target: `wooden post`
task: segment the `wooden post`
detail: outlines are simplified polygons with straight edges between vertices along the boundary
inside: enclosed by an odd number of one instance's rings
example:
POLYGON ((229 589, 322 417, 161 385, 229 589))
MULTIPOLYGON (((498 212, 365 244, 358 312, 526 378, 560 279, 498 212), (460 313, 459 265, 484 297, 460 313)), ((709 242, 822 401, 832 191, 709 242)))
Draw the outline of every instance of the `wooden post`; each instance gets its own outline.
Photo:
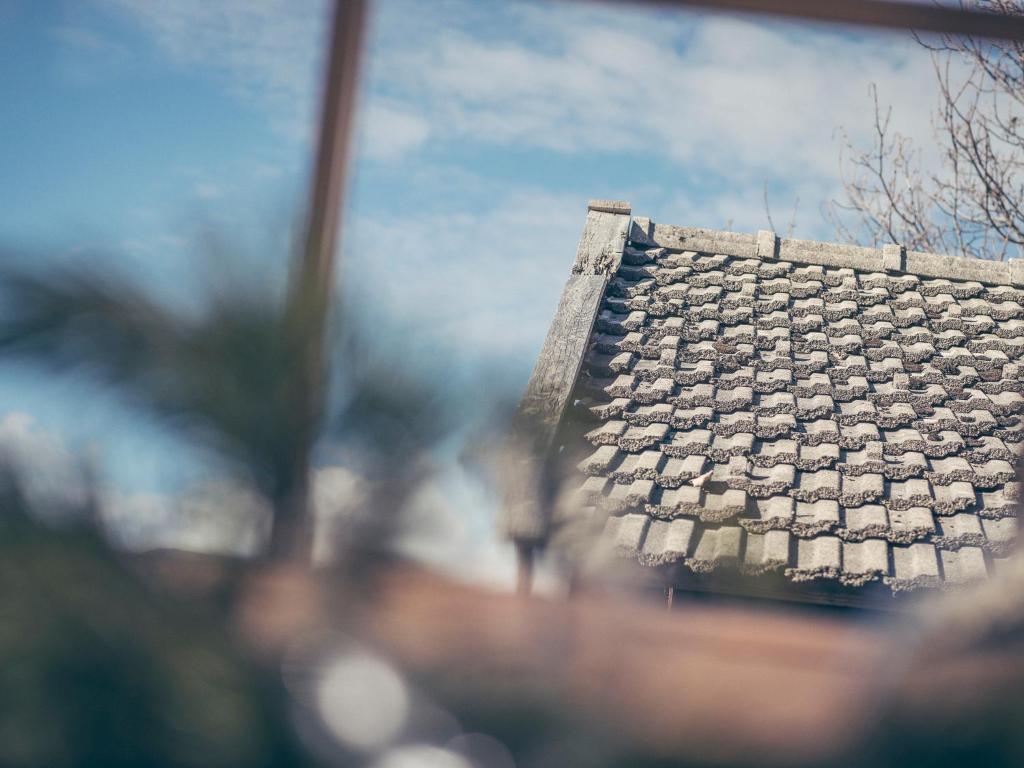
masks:
POLYGON ((535 553, 533 545, 525 542, 520 541, 516 543, 517 567, 517 593, 524 596, 529 595, 532 591, 533 578, 534 558, 535 553))
POLYGON ((300 364, 296 366, 297 437, 293 457, 293 486, 282 490, 280 502, 275 505, 274 533, 271 542, 271 558, 292 557, 308 562, 312 543, 312 523, 310 509, 310 477, 312 449, 323 407, 325 369, 324 348, 336 268, 336 246, 342 213, 350 136, 354 118, 367 0, 336 0, 334 10, 323 91, 317 152, 313 168, 303 249, 294 255, 286 314, 289 330, 301 354, 300 364))
POLYGON ((665 588, 666 610, 671 611, 673 610, 674 596, 674 586, 668 586, 665 588))
POLYGON ((318 295, 329 296, 333 289, 332 281, 335 270, 335 248, 344 199, 350 139, 355 114, 359 72, 366 16, 367 0, 336 0, 335 5, 322 103, 317 152, 311 185, 305 245, 297 275, 293 275, 300 290, 304 288, 318 295))

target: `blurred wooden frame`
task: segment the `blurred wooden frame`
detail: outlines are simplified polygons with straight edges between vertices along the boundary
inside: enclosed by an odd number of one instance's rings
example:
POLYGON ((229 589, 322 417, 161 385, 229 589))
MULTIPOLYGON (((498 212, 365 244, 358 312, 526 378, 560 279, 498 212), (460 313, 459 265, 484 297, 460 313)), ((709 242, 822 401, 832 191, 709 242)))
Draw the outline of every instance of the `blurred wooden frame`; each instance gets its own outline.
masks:
POLYGON ((378 599, 362 616, 361 633, 373 646, 385 650, 453 709, 488 707, 500 724, 525 707, 534 717, 607 737, 609 748, 655 760, 685 755, 689 764, 792 765, 817 764, 841 755, 868 732, 883 683, 881 672, 895 639, 891 632, 869 623, 854 623, 825 615, 691 603, 682 612, 670 613, 649 602, 609 594, 580 596, 570 602, 505 595, 457 584, 423 571, 389 571, 379 583, 378 599))
POLYGON ((910 2, 889 0, 639 0, 650 5, 679 8, 696 8, 719 12, 729 12, 771 15, 794 20, 948 35, 963 35, 982 38, 1024 41, 1024 17, 1007 15, 927 2, 910 2))
POLYGON ((758 766, 864 765, 865 749, 887 754, 894 734, 883 729, 897 712, 896 739, 945 744, 947 727, 985 739, 993 735, 979 711, 1000 712, 1001 696, 1017 701, 1024 674, 1017 644, 980 642, 975 607, 1019 593, 1019 580, 941 603, 943 613, 892 620, 881 614, 829 614, 721 601, 706 603, 689 599, 672 612, 631 592, 591 591, 569 601, 544 597, 528 598, 460 583, 425 569, 398 562, 381 563, 356 581, 327 569, 311 570, 298 564, 250 569, 232 558, 167 551, 131 556, 129 564, 155 586, 199 604, 228 587, 239 597, 232 618, 239 637, 257 657, 275 662, 297 640, 348 636, 390 659, 422 690, 463 722, 527 751, 548 743, 580 742, 611 758, 608 764, 758 766), (899 729, 907 723, 922 723, 920 731, 899 729))

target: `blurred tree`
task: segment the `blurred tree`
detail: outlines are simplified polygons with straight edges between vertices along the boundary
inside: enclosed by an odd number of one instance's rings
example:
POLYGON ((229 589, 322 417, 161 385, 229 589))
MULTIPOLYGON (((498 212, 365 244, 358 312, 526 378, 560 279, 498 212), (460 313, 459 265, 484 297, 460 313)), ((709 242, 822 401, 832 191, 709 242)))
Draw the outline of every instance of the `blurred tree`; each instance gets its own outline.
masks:
MULTIPOLYGON (((892 107, 880 107, 876 86, 871 87, 874 109, 874 144, 869 148, 856 147, 846 134, 840 160, 844 198, 826 205, 826 212, 842 240, 898 243, 910 249, 999 260, 1018 254, 1024 242, 1024 125, 1024 44, 947 35, 934 43, 918 39, 931 53, 941 101, 932 123, 941 151, 939 168, 924 170, 921 153, 912 140, 891 128, 892 107)), ((962 4, 1005 14, 1024 14, 1022 0, 962 0, 962 4)))
POLYGON ((0 476, 0 681, 0 763, 6 766, 282 766, 310 764, 292 734, 286 711, 287 703, 272 671, 253 664, 230 639, 225 620, 215 606, 193 601, 189 606, 148 588, 108 546, 94 526, 95 510, 89 507, 61 511, 59 526, 39 522, 44 515, 29 502, 12 475, 0 476))
POLYGON ((296 489, 304 484, 309 450, 318 433, 318 411, 308 406, 310 379, 295 372, 303 369, 303 329, 285 311, 281 300, 245 290, 213 291, 198 312, 171 308, 127 280, 80 267, 46 275, 10 270, 0 277, 0 352, 60 371, 79 368, 107 386, 121 390, 131 402, 185 433, 189 439, 207 446, 235 461, 273 505, 274 523, 269 552, 275 558, 308 551, 306 508, 295 504, 296 489))
POLYGON ((312 517, 308 482, 317 442, 326 437, 369 482, 370 497, 349 529, 352 539, 347 546, 381 553, 387 548, 406 502, 431 473, 430 452, 467 414, 455 410, 459 386, 435 359, 430 367, 414 368, 411 355, 394 348, 378 327, 371 346, 340 306, 324 331, 311 327, 326 321, 302 309, 303 304, 238 280, 223 288, 207 287, 191 308, 170 306, 129 280, 85 266, 40 272, 11 268, 0 273, 0 354, 60 372, 80 371, 124 397, 126 402, 176 429, 190 445, 211 449, 224 458, 267 499, 274 515, 267 555, 272 559, 309 561, 312 541, 312 517))

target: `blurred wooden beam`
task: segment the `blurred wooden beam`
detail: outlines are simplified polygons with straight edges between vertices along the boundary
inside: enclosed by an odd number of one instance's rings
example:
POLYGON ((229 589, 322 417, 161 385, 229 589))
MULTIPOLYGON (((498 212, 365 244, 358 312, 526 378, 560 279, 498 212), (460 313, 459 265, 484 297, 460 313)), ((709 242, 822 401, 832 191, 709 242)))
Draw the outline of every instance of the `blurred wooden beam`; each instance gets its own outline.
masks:
POLYGON ((309 205, 304 260, 298 280, 308 288, 315 286, 317 291, 330 295, 335 267, 335 249, 344 198, 351 133, 355 115, 360 63, 366 20, 367 0, 336 0, 323 93, 320 127, 309 205))
POLYGON ((701 8, 709 10, 778 16, 798 20, 949 35, 966 35, 975 37, 1017 41, 1024 41, 1024 16, 1006 15, 952 6, 938 5, 928 2, 911 2, 892 0, 641 0, 650 5, 680 8, 701 8))
POLYGON ((314 159, 302 250, 294 254, 291 269, 287 314, 294 333, 298 334, 302 348, 302 363, 293 374, 299 379, 295 394, 297 417, 293 429, 300 432, 293 458, 295 486, 285 491, 286 500, 275 511, 275 531, 271 539, 270 557, 295 557, 308 562, 312 544, 312 528, 309 497, 312 446, 322 410, 325 377, 324 350, 327 324, 335 291, 336 251, 345 193, 351 137, 357 103, 360 63, 365 32, 368 0, 335 0, 322 96, 317 152, 314 159))
POLYGON ((516 542, 517 570, 517 594, 524 595, 529 595, 532 591, 533 581, 534 559, 535 551, 533 546, 526 542, 516 542))
POLYGON ((894 635, 885 628, 787 611, 739 609, 690 603, 685 612, 670 612, 656 602, 644 603, 633 596, 585 595, 566 603, 538 597, 529 600, 454 583, 424 571, 395 568, 375 583, 376 602, 365 611, 337 610, 339 615, 359 615, 361 639, 384 651, 458 711, 491 711, 497 737, 502 723, 518 722, 514 713, 528 711, 549 727, 583 727, 631 752, 664 761, 686 755, 687 764, 787 766, 828 764, 864 732, 881 691, 884 663, 893 649, 894 635))

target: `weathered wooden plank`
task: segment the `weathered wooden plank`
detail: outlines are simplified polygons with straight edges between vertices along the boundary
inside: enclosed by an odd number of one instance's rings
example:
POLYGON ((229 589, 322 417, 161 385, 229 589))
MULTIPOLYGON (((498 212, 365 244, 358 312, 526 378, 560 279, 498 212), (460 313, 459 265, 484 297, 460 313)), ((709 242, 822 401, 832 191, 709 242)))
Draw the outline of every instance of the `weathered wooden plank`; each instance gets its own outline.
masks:
POLYGON ((587 222, 579 243, 572 273, 582 275, 611 275, 618 269, 628 233, 630 219, 628 214, 610 213, 603 209, 589 208, 587 216, 587 222))
POLYGON ((624 201, 606 200, 590 200, 588 203, 588 211, 596 211, 615 214, 629 215, 631 212, 631 207, 629 203, 624 201))
POLYGON ((879 272, 883 270, 883 263, 881 250, 856 246, 825 243, 814 241, 783 238, 779 240, 778 259, 803 264, 837 267, 842 267, 871 272, 879 272))
POLYGON ((907 273, 933 277, 939 277, 956 280, 974 280, 985 283, 1010 284, 1012 280, 1010 265, 1014 262, 1003 262, 989 261, 972 258, 941 255, 907 250, 905 259, 907 273))
POLYGON ((579 371, 593 325, 608 279, 602 275, 571 275, 564 288, 556 313, 520 406, 520 420, 528 423, 530 429, 545 432, 543 449, 549 447, 551 439, 579 371))
POLYGON ((502 526, 506 535, 521 542, 541 542, 546 536, 549 517, 545 484, 545 467, 561 420, 583 362, 592 330, 608 281, 620 265, 630 225, 629 204, 610 201, 592 201, 588 207, 587 219, 570 277, 564 287, 558 307, 514 421, 510 455, 505 468, 506 492, 502 526))
MULTIPOLYGON (((757 236, 730 232, 658 224, 650 225, 645 222, 644 226, 633 225, 632 238, 643 245, 655 245, 678 251, 686 250, 740 257, 772 258, 763 242, 759 245, 757 236)), ((969 280, 998 285, 1024 285, 1024 259, 1000 262, 912 251, 901 252, 899 260, 905 272, 923 277, 941 277, 950 279, 969 280)), ((893 270, 892 261, 887 261, 881 249, 787 238, 777 240, 774 258, 799 264, 849 268, 869 272, 893 270)))
POLYGON ((507 484, 502 526, 507 537, 519 540, 539 541, 545 538, 549 516, 546 507, 544 483, 544 463, 550 453, 558 426, 574 386, 608 279, 602 275, 574 275, 567 281, 552 323, 513 424, 511 447, 506 474, 507 484))
POLYGON ((685 250, 705 252, 750 258, 757 256, 757 241, 755 236, 741 233, 726 232, 707 229, 682 227, 659 224, 654 224, 652 240, 659 246, 674 250, 685 250))

